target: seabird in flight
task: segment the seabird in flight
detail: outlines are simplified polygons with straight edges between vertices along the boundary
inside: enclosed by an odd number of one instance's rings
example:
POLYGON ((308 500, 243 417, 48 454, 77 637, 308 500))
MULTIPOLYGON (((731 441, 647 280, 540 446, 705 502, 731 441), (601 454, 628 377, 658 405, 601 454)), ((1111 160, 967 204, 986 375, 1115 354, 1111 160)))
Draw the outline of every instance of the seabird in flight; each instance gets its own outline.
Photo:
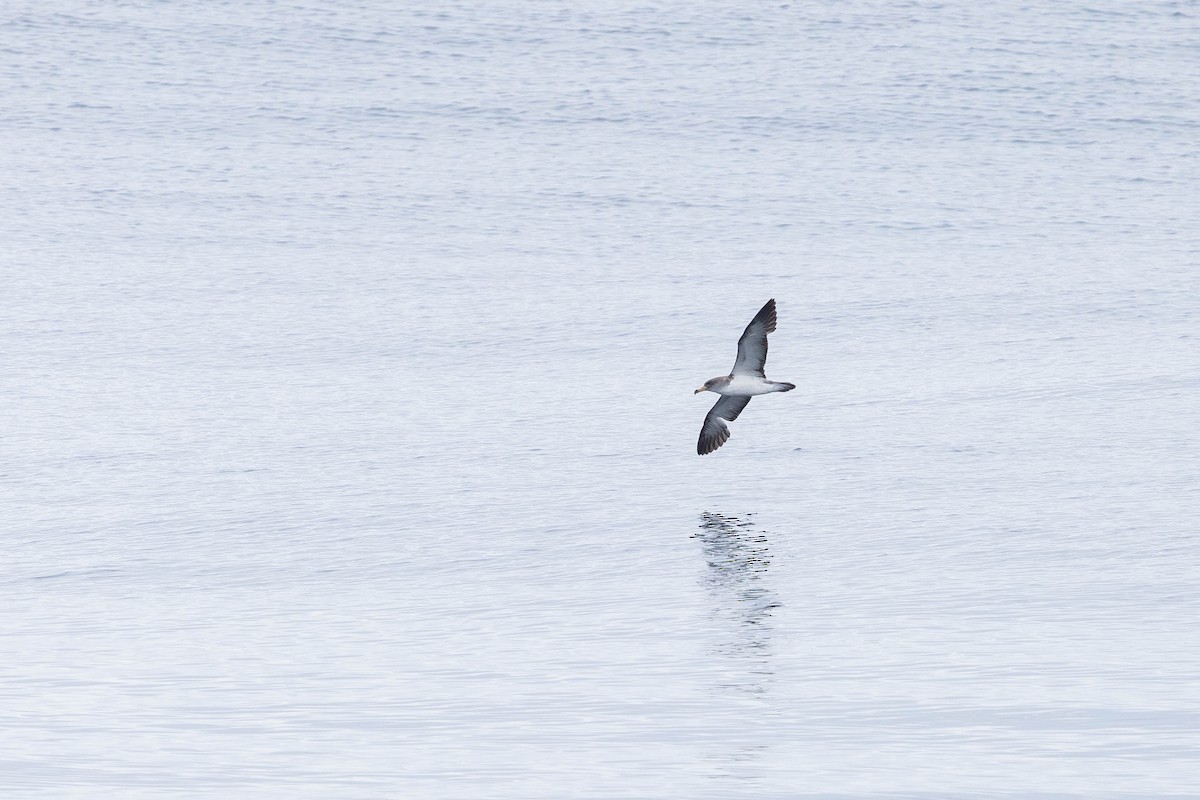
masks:
POLYGON ((693 393, 709 391, 722 395, 706 416, 699 436, 697 451, 699 455, 707 455, 720 447, 731 437, 726 421, 735 421, 754 395, 789 391, 795 388, 795 384, 770 381, 765 378, 764 367, 768 348, 767 335, 776 329, 776 312, 775 299, 770 299, 748 324, 739 341, 736 361, 730 374, 710 379, 693 393))

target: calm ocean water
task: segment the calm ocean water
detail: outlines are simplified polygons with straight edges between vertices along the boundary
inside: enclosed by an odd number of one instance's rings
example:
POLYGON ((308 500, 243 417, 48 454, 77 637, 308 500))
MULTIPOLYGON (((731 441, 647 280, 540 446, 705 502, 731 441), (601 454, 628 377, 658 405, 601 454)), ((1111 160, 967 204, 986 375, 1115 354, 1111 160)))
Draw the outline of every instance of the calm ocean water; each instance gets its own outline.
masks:
POLYGON ((8 425, 0 446, 6 539, 0 570, 0 793, 6 798, 979 798, 1200 798, 1199 312, 1200 308, 1200 12, 1193 2, 886 3, 348 2, 9 2, 0 21, 3 408, 8 425), (691 390, 731 366, 740 329, 770 296, 780 307, 767 372, 798 390, 754 400, 720 452, 699 459, 694 442, 712 398, 691 390))

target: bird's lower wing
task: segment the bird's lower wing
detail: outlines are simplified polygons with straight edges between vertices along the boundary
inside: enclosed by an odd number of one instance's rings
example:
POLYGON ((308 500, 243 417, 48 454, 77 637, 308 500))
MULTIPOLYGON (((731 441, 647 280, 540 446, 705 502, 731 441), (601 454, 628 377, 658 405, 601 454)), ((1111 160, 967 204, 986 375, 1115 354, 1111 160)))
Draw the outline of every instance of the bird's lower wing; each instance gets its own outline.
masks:
POLYGON ((726 421, 732 421, 736 419, 749 403, 751 396, 722 396, 706 415, 698 440, 697 451, 699 455, 705 455, 714 451, 720 447, 729 439, 730 435, 726 421))

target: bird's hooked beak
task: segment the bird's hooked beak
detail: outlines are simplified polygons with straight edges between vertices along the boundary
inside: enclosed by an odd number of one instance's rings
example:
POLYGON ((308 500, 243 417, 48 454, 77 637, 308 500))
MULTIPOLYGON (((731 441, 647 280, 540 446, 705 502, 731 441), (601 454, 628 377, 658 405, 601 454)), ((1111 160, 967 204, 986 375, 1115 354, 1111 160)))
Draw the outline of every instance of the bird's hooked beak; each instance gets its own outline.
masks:
POLYGON ((702 386, 694 391, 694 394, 697 394, 706 391, 707 386, 702 386))

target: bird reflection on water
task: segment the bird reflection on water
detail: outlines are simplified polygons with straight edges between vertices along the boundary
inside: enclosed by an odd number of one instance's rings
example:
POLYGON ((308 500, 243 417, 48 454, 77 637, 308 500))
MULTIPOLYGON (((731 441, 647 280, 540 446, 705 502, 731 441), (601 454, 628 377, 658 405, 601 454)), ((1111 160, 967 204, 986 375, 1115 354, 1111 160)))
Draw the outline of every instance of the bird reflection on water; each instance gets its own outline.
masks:
POLYGON ((722 642, 717 649, 719 654, 735 659, 742 667, 734 672, 735 680, 723 682, 722 687, 754 694, 765 693, 774 671, 771 662, 771 642, 773 631, 770 621, 771 613, 782 605, 768 585, 770 554, 768 538, 751 521, 732 515, 704 512, 695 537, 700 540, 708 568, 704 579, 714 603, 713 618, 727 622, 721 633, 722 642))

